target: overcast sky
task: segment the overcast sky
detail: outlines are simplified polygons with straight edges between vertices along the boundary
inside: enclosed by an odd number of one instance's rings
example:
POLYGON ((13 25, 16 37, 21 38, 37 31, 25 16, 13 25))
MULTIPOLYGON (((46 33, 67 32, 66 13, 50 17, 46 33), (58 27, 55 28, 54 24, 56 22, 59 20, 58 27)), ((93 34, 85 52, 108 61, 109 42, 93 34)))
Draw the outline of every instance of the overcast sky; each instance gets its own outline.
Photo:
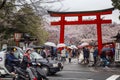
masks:
MULTIPOLYGON (((67 12, 72 11, 83 11, 98 10, 105 9, 113 7, 112 4, 111 0, 62 0, 62 2, 58 2, 53 4, 44 4, 44 6, 54 6, 48 10, 50 10, 55 11, 53 10, 65 11, 63 12, 67 11, 65 12, 69 11, 67 12)), ((118 19, 119 11, 115 10, 114 12, 113 10, 113 14, 109 16, 104 17, 107 18, 112 19, 113 23, 114 22, 120 23, 120 20, 118 19)))

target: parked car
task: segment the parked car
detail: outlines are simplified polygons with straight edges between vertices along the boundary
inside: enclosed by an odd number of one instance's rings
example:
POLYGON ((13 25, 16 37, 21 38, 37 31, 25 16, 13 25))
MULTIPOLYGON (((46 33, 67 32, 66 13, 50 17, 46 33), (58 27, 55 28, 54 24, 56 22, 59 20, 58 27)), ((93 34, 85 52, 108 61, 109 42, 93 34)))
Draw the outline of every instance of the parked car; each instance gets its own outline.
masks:
POLYGON ((39 61, 41 65, 41 67, 45 72, 47 74, 54 74, 62 70, 63 68, 63 64, 60 62, 53 60, 49 59, 45 59, 41 56, 39 56, 41 55, 36 52, 32 52, 31 55, 32 60, 34 61, 36 58, 38 62, 39 61))
MULTIPOLYGON (((63 69, 63 65, 62 62, 54 60, 56 59, 56 58, 53 60, 52 60, 48 58, 46 59, 47 58, 42 58, 43 59, 39 60, 42 65, 44 66, 43 69, 43 71, 44 69, 46 73, 49 74, 50 73, 55 74, 57 72, 62 70, 63 69)), ((47 47, 48 49, 51 47, 45 46, 33 46, 35 47, 31 47, 33 48, 35 52, 34 51, 34 55, 41 57, 42 57, 41 54, 44 48, 47 47), (36 51, 37 53, 38 54, 35 53, 36 51)), ((40 58, 36 58, 39 59, 40 59, 40 58)))

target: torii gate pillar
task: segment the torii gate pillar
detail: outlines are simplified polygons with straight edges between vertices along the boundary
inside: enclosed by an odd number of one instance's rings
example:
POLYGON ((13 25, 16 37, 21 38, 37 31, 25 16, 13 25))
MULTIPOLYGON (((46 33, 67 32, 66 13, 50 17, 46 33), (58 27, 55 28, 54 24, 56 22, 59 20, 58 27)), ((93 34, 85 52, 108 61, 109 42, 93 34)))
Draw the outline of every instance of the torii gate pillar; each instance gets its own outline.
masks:
POLYGON ((63 43, 64 43, 64 29, 65 25, 70 25, 85 24, 96 24, 97 26, 97 33, 98 41, 98 45, 99 55, 102 48, 102 33, 101 24, 105 23, 103 24, 105 24, 113 22, 110 20, 105 20, 101 19, 101 15, 103 15, 112 14, 112 10, 115 8, 110 8, 108 9, 101 10, 95 11, 91 11, 77 12, 58 12, 48 11, 49 14, 54 17, 59 17, 62 19, 60 21, 56 22, 51 22, 51 25, 60 25, 60 41, 58 42, 63 43), (96 16, 96 19, 94 20, 82 20, 83 15, 84 16, 96 16), (78 17, 78 21, 67 21, 66 22, 65 17, 76 17, 77 16, 78 17))
POLYGON ((60 39, 59 43, 64 43, 64 34, 65 30, 64 32, 65 27, 65 23, 64 25, 65 20, 65 16, 61 16, 61 23, 60 27, 61 25, 60 32, 60 39))
MULTIPOLYGON (((98 50, 101 51, 102 47, 102 33, 101 24, 101 20, 100 15, 97 15, 97 32, 98 44, 98 50)), ((110 22, 111 24, 111 21, 110 22)))

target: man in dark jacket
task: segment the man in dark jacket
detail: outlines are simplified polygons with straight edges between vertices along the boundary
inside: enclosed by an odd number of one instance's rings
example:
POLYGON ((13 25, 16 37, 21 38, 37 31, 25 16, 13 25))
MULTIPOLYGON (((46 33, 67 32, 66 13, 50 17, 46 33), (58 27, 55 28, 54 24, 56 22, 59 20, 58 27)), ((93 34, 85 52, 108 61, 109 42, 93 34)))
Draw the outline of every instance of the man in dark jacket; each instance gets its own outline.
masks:
POLYGON ((106 56, 107 56, 107 51, 102 51, 101 55, 100 56, 104 64, 103 63, 103 67, 108 67, 110 63, 106 56))
POLYGON ((95 66, 97 61, 98 53, 98 48, 96 47, 95 46, 93 54, 94 62, 93 66, 95 66))
POLYGON ((88 46, 84 47, 83 48, 83 55, 84 59, 80 62, 82 63, 83 62, 88 64, 89 62, 89 56, 90 52, 88 48, 86 47, 88 46))
POLYGON ((20 60, 15 57, 14 54, 14 50, 11 50, 10 53, 9 52, 6 56, 6 65, 8 68, 9 72, 14 72, 14 66, 18 66, 20 64, 20 60))

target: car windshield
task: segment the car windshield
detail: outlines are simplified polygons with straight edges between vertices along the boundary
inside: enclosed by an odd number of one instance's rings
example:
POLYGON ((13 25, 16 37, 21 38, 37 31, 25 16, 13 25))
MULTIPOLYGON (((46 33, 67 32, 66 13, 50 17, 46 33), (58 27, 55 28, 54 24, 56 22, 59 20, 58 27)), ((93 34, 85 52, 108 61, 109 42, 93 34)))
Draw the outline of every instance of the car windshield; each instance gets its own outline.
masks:
POLYGON ((12 48, 17 50, 14 51, 14 56, 19 59, 19 58, 22 59, 23 57, 24 52, 23 51, 22 49, 18 47, 16 47, 12 48))
POLYGON ((14 56, 19 59, 22 59, 23 57, 24 52, 23 51, 21 48, 15 46, 15 48, 13 45, 12 47, 8 47, 3 49, 2 51, 7 51, 5 52, 10 53, 10 50, 14 50, 14 56))
POLYGON ((37 52, 32 52, 30 56, 31 56, 32 59, 43 59, 42 55, 41 57, 37 52))
POLYGON ((23 52, 19 50, 18 50, 14 52, 14 56, 19 59, 20 57, 22 60, 23 56, 23 52))

